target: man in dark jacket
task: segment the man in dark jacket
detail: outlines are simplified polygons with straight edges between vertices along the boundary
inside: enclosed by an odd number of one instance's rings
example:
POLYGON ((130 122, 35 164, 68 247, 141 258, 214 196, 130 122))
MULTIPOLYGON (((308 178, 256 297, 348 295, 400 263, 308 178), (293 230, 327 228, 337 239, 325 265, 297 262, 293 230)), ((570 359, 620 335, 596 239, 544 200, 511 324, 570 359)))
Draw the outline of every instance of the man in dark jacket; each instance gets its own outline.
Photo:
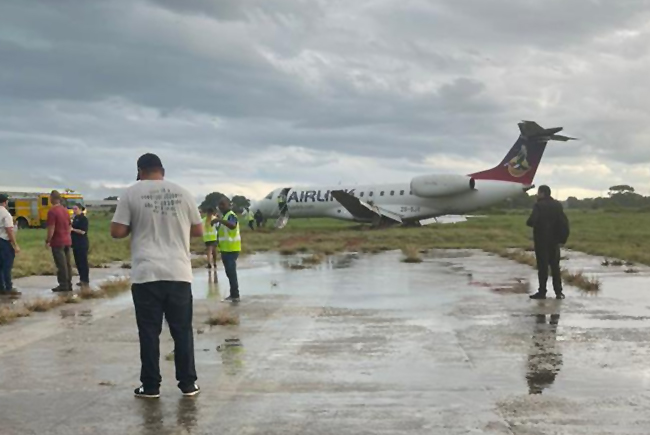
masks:
POLYGON ((540 186, 537 196, 538 200, 533 209, 532 213, 527 222, 528 226, 533 228, 534 241, 539 281, 539 289, 537 293, 529 297, 533 299, 546 299, 547 285, 550 266, 553 282, 553 286, 557 299, 564 299, 560 265, 560 239, 559 228, 567 222, 561 203, 552 198, 549 186, 540 186))

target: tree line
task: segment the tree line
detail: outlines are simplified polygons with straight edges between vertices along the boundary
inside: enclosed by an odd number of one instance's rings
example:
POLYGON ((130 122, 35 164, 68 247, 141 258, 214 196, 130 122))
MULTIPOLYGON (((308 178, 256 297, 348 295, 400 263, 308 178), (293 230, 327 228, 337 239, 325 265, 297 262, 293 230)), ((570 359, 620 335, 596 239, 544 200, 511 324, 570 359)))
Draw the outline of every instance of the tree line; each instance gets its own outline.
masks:
MULTIPOLYGON (((213 192, 207 195, 199 207, 200 210, 206 210, 210 208, 217 210, 218 205, 222 198, 229 198, 220 192, 213 192)), ((241 214, 243 210, 249 208, 251 204, 250 200, 242 195, 236 195, 228 199, 230 199, 234 212, 241 214)), ((114 201, 118 200, 118 196, 110 196, 104 199, 106 201, 114 201)))
MULTIPOLYGON (((569 209, 596 210, 610 209, 641 209, 650 211, 650 196, 644 196, 636 192, 635 188, 629 185, 616 185, 609 188, 607 197, 588 198, 580 199, 573 197, 569 197, 564 203, 565 207, 569 209)), ((528 195, 528 194, 507 200, 500 206, 495 208, 508 209, 527 209, 532 208, 536 200, 535 195, 528 195)))
MULTIPOLYGON (((222 198, 229 198, 220 192, 213 192, 208 194, 204 200, 199 206, 200 210, 206 210, 210 208, 217 210, 217 207, 222 198)), ((234 195, 230 200, 232 205, 233 211, 238 214, 242 214, 243 210, 249 208, 251 203, 249 199, 242 195, 234 195)))

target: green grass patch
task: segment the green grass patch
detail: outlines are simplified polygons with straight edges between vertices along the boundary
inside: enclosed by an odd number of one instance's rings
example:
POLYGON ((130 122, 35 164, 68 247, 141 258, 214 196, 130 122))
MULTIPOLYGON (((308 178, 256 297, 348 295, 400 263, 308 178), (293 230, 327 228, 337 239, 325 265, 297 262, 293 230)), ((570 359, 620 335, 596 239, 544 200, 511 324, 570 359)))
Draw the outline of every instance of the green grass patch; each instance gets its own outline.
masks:
POLYGON ((591 292, 595 293, 601 290, 602 283, 598 278, 594 277, 586 276, 582 271, 576 272, 570 272, 566 270, 562 270, 562 275, 563 281, 568 284, 578 288, 586 292, 591 292))
POLYGON ((206 322, 209 326, 218 326, 239 325, 240 321, 239 316, 235 313, 227 309, 221 309, 214 314, 210 314, 206 322))
POLYGON ((416 246, 410 245, 402 248, 402 252, 404 256, 401 262, 408 263, 421 263, 423 260, 419 249, 416 246))
MULTIPOLYGON (((330 255, 339 252, 355 252, 377 253, 388 250, 397 250, 408 245, 420 251, 434 249, 481 249, 508 257, 521 254, 502 254, 512 248, 527 250, 532 246, 531 230, 525 225, 527 212, 490 215, 456 224, 432 225, 420 228, 392 228, 374 231, 367 226, 326 219, 294 219, 281 231, 268 228, 252 231, 242 227, 243 255, 256 252, 275 251, 285 255, 305 253, 330 255)), ((603 212, 568 211, 573 234, 566 248, 608 258, 617 258, 628 266, 634 263, 650 265, 650 251, 645 248, 645 241, 650 239, 650 213, 628 212, 607 213, 603 212)), ((112 240, 109 233, 110 219, 108 215, 90 214, 90 250, 89 257, 91 265, 97 267, 113 262, 129 262, 129 240, 112 240)), ((15 277, 34 275, 53 274, 55 270, 50 251, 44 248, 45 230, 19 230, 18 237, 23 252, 17 257, 14 272, 15 277)), ((204 253, 205 249, 202 240, 193 238, 191 252, 204 253)), ((534 258, 529 256, 531 260, 520 258, 512 258, 533 265, 534 258)))

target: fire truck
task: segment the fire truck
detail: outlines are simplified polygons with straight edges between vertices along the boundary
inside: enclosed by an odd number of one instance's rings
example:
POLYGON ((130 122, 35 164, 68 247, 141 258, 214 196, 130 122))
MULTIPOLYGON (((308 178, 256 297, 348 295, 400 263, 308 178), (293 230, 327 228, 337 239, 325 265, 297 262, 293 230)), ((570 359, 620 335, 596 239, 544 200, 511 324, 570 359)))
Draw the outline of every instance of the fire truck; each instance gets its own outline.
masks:
MULTIPOLYGON (((0 192, 5 193, 9 197, 8 210, 13 217, 15 225, 20 229, 29 228, 44 228, 46 225, 48 212, 52 207, 49 196, 52 190, 42 189, 26 189, 5 190, 0 190, 0 192)), ((73 214, 72 208, 76 205, 85 207, 85 203, 82 194, 69 189, 59 190, 62 197, 62 205, 67 208, 71 218, 73 214)))

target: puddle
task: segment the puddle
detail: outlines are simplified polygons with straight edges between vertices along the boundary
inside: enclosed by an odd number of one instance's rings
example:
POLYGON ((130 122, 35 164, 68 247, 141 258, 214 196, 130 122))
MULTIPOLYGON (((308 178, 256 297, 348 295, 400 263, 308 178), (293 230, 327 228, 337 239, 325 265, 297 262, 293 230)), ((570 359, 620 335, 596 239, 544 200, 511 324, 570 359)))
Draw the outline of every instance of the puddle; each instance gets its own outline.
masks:
POLYGON ((219 300, 223 297, 221 297, 220 287, 218 279, 218 272, 212 271, 214 270, 209 270, 207 276, 207 288, 206 299, 215 299, 219 300))
POLYGON ((544 315, 546 314, 539 314, 535 316, 535 321, 531 344, 528 354, 526 378, 528 386, 529 394, 534 395, 541 394, 553 385, 563 365, 563 358, 558 345, 558 327, 560 319, 560 314, 544 315))
POLYGON ((216 347, 221 357, 225 373, 231 376, 236 376, 242 372, 244 365, 244 350, 243 343, 237 338, 228 338, 221 344, 216 347))
POLYGON ((178 400, 176 412, 176 422, 179 428, 184 429, 185 433, 190 434, 194 433, 198 423, 198 404, 197 398, 193 397, 183 398, 178 400))
POLYGON ((513 282, 495 286, 490 284, 491 291, 497 294, 508 295, 512 294, 527 295, 531 293, 531 284, 529 281, 522 279, 517 279, 513 282))
POLYGON ((329 258, 328 264, 331 268, 336 270, 343 269, 347 269, 352 267, 355 261, 359 259, 359 254, 340 254, 329 258))

